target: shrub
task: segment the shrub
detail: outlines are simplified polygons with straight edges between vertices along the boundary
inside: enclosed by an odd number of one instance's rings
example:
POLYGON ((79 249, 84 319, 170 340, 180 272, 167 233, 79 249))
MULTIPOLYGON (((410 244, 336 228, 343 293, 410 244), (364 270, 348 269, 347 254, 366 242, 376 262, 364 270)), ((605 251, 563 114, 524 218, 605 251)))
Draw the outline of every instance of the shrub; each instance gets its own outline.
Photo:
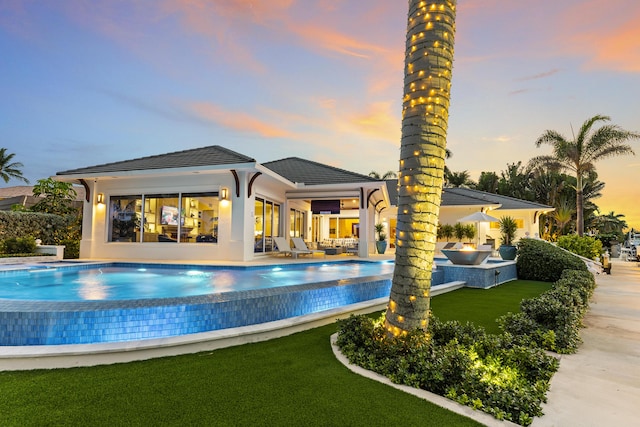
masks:
POLYGON ((498 321, 500 328, 513 337, 515 343, 522 345, 534 345, 542 348, 560 353, 574 353, 581 342, 579 332, 582 325, 582 319, 588 308, 588 303, 595 288, 595 279, 591 273, 582 271, 566 270, 554 284, 552 289, 535 298, 522 300, 520 313, 502 316, 498 321))
POLYGON ((36 247, 35 239, 31 236, 24 237, 12 237, 4 240, 1 245, 3 253, 10 254, 34 254, 36 247))
POLYGON ((602 253, 602 242, 599 240, 589 236, 567 235, 558 237, 557 246, 565 249, 571 252, 589 259, 598 259, 602 253))
POLYGON ((470 324, 463 325, 458 322, 441 322, 436 318, 431 318, 428 332, 416 330, 402 337, 387 338, 382 319, 375 321, 364 316, 353 316, 339 322, 338 346, 350 362, 386 376, 395 382, 421 388, 447 397, 458 402, 494 415, 497 419, 505 419, 529 426, 534 416, 542 415, 541 408, 551 377, 558 367, 558 361, 538 348, 531 348, 514 344, 511 335, 487 335, 485 331, 470 324))
POLYGON ((542 240, 524 238, 520 240, 518 244, 518 257, 516 262, 518 278, 522 280, 534 280, 550 282, 556 282, 562 275, 563 271, 568 270, 588 271, 585 263, 579 258, 556 247, 542 240))

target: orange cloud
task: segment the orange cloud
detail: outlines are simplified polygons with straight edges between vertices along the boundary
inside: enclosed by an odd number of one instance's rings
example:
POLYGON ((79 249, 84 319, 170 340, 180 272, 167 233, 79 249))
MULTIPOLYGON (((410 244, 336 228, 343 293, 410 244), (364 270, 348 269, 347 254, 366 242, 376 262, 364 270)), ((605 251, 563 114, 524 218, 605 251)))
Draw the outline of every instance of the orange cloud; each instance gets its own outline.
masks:
POLYGON ((589 68, 613 70, 628 72, 640 72, 640 28, 637 24, 640 20, 640 2, 624 0, 592 0, 588 2, 584 2, 567 9, 560 17, 559 22, 563 22, 561 34, 558 34, 557 41, 563 41, 560 45, 567 46, 567 53, 588 56, 587 64, 589 68))
POLYGON ((361 134, 367 137, 372 137, 389 141, 394 144, 398 144, 401 137, 401 133, 398 119, 392 110, 393 104, 389 102, 375 102, 369 106, 369 109, 363 113, 351 115, 347 121, 361 134))
POLYGON ((267 138, 293 138, 296 136, 285 129, 273 125, 246 113, 226 110, 219 106, 208 102, 195 102, 190 104, 187 108, 190 112, 199 118, 208 122, 214 123, 223 127, 237 131, 251 133, 267 138))

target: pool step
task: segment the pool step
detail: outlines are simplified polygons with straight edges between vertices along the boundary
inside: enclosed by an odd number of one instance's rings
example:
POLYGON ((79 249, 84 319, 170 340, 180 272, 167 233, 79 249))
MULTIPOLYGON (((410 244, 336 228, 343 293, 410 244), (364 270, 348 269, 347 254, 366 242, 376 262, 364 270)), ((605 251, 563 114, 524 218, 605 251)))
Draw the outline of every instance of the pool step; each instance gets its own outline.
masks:
POLYGON ((452 281, 454 282, 449 282, 438 285, 432 286, 430 292, 430 296, 435 296, 456 290, 462 288, 466 286, 466 281, 452 281))

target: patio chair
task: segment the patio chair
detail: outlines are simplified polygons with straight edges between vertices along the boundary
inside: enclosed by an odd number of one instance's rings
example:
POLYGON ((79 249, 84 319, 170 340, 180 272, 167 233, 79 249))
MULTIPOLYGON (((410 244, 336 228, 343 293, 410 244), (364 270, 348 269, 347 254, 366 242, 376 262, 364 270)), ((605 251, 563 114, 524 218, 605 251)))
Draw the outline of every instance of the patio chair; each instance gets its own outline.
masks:
POLYGON ((290 255, 294 258, 297 258, 297 251, 293 251, 287 241, 284 237, 273 237, 273 242, 275 242, 274 249, 271 253, 275 255, 283 255, 285 256, 290 255))
POLYGON ((326 259, 326 253, 324 250, 314 249, 309 249, 303 239, 299 237, 293 237, 292 239, 294 246, 293 252, 294 251, 300 254, 310 254, 312 257, 316 253, 321 253, 326 259))

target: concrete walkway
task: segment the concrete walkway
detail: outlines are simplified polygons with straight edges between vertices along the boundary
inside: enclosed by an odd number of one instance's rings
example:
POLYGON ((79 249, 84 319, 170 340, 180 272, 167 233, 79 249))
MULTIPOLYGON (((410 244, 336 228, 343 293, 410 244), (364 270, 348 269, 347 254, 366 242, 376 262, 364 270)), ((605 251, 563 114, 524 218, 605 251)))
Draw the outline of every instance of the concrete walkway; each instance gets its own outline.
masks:
POLYGON ((612 265, 611 275, 599 275, 596 279, 598 285, 584 321, 585 327, 580 335, 584 341, 576 354, 562 356, 559 371, 553 376, 547 404, 543 406, 544 417, 534 419, 532 427, 563 427, 640 426, 640 267, 638 262, 627 262, 615 259, 612 265))

